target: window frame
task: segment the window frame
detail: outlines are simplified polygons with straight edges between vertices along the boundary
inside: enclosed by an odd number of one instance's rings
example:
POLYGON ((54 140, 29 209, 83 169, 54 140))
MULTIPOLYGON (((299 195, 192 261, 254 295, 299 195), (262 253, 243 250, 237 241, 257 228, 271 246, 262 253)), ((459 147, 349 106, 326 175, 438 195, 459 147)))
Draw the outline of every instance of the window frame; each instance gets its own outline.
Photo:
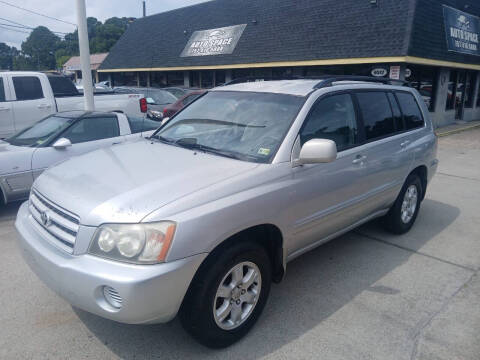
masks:
POLYGON ((21 75, 13 75, 11 78, 11 83, 13 87, 13 91, 15 95, 15 101, 19 102, 20 101, 34 101, 38 100, 45 99, 45 93, 43 88, 41 79, 37 76, 31 75, 25 75, 27 76, 21 75), (31 99, 19 99, 17 91, 15 84, 15 79, 17 79, 18 78, 32 78, 37 80, 35 81, 38 81, 42 95, 43 96, 31 99))
POLYGON ((3 100, 1 96, 0 97, 0 103, 2 103, 7 102, 6 85, 5 87, 6 82, 5 82, 3 77, 1 75, 0 77, 0 94, 3 94, 3 100))
POLYGON ((340 91, 335 91, 322 95, 318 98, 317 98, 308 111, 297 134, 296 138, 299 139, 301 138, 301 134, 314 110, 319 103, 325 99, 329 97, 346 94, 350 95, 354 109, 355 113, 355 119, 357 127, 357 143, 347 147, 338 152, 339 154, 363 145, 366 143, 364 141, 365 137, 364 132, 363 121, 361 122, 359 118, 359 109, 357 100, 355 96, 353 96, 353 90, 338 90, 340 91))

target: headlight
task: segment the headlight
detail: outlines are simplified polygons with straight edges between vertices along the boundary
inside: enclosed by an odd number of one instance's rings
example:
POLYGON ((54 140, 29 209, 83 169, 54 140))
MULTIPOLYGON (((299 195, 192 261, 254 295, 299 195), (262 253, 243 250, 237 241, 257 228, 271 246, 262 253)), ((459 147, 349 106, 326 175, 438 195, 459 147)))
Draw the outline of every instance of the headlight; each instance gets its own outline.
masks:
POLYGON ((163 119, 163 112, 154 110, 149 110, 147 114, 149 118, 154 119, 163 119))
POLYGON ((164 262, 176 229, 176 224, 168 221, 163 222, 143 224, 108 224, 100 226, 96 232, 89 248, 89 253, 98 256, 115 260, 139 264, 152 264, 164 262))

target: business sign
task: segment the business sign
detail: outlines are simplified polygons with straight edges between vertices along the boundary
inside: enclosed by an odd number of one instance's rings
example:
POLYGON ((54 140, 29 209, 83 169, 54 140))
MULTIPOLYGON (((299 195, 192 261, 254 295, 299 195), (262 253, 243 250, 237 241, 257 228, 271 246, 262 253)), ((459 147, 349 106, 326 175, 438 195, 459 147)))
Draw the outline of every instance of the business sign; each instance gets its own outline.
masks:
POLYGON ((388 70, 384 68, 380 67, 376 68, 373 68, 371 71, 371 75, 375 77, 384 77, 388 74, 388 70))
POLYGON ((480 18, 456 9, 443 5, 444 18, 448 50, 455 52, 473 55, 480 56, 480 18))
POLYGON ((205 56, 212 55, 229 54, 233 53, 234 50, 247 25, 245 24, 208 30, 198 31, 193 33, 180 57, 205 56))

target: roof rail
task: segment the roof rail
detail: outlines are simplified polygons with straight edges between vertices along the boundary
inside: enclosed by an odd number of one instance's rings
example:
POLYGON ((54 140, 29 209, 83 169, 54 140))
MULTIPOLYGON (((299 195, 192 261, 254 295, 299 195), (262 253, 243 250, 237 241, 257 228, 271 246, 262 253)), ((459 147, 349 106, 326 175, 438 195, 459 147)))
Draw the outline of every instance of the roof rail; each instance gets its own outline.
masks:
POLYGON ((238 78, 224 84, 224 86, 242 83, 251 82, 271 81, 280 80, 319 80, 319 83, 314 86, 315 89, 323 88, 328 86, 332 86, 333 83, 341 81, 349 81, 368 82, 379 83, 387 85, 396 85, 409 86, 409 82, 401 80, 396 80, 387 78, 363 76, 351 75, 324 75, 320 76, 298 76, 276 77, 244 77, 238 78))
POLYGON ((387 85, 394 85, 409 86, 409 82, 405 81, 379 77, 360 76, 352 75, 334 75, 330 76, 321 77, 324 78, 313 88, 318 89, 330 86, 332 86, 333 83, 341 81, 349 81, 368 82, 379 83, 387 85))

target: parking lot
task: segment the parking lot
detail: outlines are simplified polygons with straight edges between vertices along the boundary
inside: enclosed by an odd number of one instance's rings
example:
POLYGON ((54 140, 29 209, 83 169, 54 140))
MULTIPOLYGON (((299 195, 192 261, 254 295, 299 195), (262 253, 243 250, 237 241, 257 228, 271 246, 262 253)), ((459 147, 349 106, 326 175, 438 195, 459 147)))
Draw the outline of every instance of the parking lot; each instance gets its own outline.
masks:
POLYGON ((73 308, 43 285, 25 264, 15 243, 14 219, 19 203, 0 209, 0 285, 0 359, 107 359, 114 358, 137 359, 151 358, 172 359, 208 358, 215 359, 383 359, 480 359, 480 278, 477 273, 480 266, 480 128, 440 139, 439 157, 440 163, 439 172, 431 184, 415 226, 409 234, 395 237, 386 233, 374 221, 301 257, 289 264, 286 279, 279 285, 274 285, 264 313, 257 325, 242 341, 225 350, 210 350, 199 345, 184 332, 178 320, 164 325, 146 326, 125 325, 102 319, 73 308))

